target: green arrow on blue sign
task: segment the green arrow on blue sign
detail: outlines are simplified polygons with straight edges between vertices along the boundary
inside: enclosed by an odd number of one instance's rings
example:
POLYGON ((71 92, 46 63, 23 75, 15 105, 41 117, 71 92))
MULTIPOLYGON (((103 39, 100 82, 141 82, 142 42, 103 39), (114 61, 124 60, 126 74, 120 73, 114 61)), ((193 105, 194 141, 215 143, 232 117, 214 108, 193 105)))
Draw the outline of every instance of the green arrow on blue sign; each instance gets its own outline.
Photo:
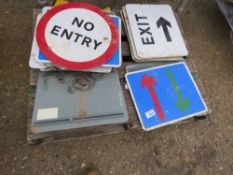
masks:
POLYGON ((178 102, 177 100, 175 104, 176 106, 176 107, 184 111, 188 111, 190 106, 190 100, 188 98, 184 98, 177 83, 171 70, 169 69, 166 70, 166 71, 169 78, 171 82, 173 88, 178 98, 178 102))

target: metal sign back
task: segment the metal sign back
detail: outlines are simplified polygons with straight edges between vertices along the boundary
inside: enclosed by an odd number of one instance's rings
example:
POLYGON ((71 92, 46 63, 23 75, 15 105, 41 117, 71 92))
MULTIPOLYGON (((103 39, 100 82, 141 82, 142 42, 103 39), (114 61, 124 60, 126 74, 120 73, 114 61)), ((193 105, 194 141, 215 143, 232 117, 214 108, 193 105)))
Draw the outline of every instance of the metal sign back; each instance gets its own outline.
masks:
POLYGON ((109 124, 114 124, 125 123, 128 121, 128 117, 124 99, 121 87, 119 80, 118 73, 115 71, 108 74, 84 73, 71 72, 59 73, 46 73, 40 74, 37 89, 35 102, 34 106, 32 122, 35 132, 43 132, 67 129, 88 127, 109 124))

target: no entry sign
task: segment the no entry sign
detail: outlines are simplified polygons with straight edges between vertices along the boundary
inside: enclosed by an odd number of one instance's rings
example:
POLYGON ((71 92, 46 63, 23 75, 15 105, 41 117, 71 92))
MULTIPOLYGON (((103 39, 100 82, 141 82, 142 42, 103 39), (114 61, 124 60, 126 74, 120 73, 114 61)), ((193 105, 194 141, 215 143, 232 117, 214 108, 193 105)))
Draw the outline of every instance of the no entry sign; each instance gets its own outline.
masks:
POLYGON ((80 70, 93 68, 99 66, 107 61, 112 57, 116 50, 118 46, 118 32, 113 20, 104 12, 100 9, 94 6, 84 3, 69 3, 54 8, 50 10, 43 16, 38 25, 36 33, 36 38, 40 49, 45 56, 55 64, 69 69, 76 70, 80 70))

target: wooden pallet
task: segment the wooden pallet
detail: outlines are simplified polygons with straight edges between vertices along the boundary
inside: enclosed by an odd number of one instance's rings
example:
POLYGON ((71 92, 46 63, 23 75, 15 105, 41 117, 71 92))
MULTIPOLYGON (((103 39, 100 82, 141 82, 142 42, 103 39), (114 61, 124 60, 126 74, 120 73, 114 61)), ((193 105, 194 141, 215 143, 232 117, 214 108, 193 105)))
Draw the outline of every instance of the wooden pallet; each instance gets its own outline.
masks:
MULTIPOLYGON (((69 139, 69 140, 82 137, 89 137, 125 132, 129 130, 136 129, 141 129, 141 125, 138 118, 134 105, 129 92, 125 87, 126 83, 125 78, 125 67, 130 64, 136 64, 131 57, 129 45, 127 37, 123 27, 122 28, 122 37, 121 35, 122 43, 122 50, 123 64, 118 70, 120 81, 128 111, 129 119, 128 123, 124 124, 114 125, 109 125, 93 127, 74 129, 67 130, 63 131, 59 131, 43 133, 34 133, 31 127, 32 117, 33 105, 35 96, 35 92, 39 73, 39 70, 30 70, 30 89, 28 107, 28 122, 27 127, 28 125, 27 135, 28 143, 31 144, 50 143, 48 142, 60 141, 69 139)), ((186 62, 190 69, 201 92, 203 97, 205 98, 203 87, 199 79, 195 70, 195 66, 190 58, 186 58, 186 62)), ((187 122, 191 122, 196 120, 206 118, 206 116, 198 116, 176 123, 177 124, 187 122)), ((40 12, 36 9, 33 14, 37 14, 40 12)))

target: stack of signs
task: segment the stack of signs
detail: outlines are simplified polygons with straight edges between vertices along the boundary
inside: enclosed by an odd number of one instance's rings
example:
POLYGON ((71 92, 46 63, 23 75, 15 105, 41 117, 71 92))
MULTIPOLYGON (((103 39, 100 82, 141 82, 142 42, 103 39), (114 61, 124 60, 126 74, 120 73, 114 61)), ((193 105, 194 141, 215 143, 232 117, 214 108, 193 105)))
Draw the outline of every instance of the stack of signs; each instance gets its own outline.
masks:
POLYGON ((80 71, 97 72, 110 73, 112 68, 116 68, 121 66, 122 59, 121 56, 121 21, 119 17, 114 15, 109 15, 96 7, 83 3, 71 3, 52 8, 48 7, 43 8, 42 13, 37 16, 36 24, 29 65, 32 69, 40 69, 41 71, 54 70, 55 67, 59 69, 66 70, 80 71))
POLYGON ((206 115, 208 111, 204 101, 186 64, 184 59, 188 54, 188 52, 178 24, 172 9, 169 5, 155 5, 133 4, 127 4, 123 8, 121 13, 126 30, 133 60, 137 62, 148 62, 135 65, 130 65, 125 68, 127 72, 126 77, 127 83, 142 126, 144 130, 150 130, 159 127, 195 116, 202 115, 206 115))
POLYGON ((183 38, 174 14, 171 7, 168 5, 146 5, 132 4, 128 4, 122 8, 122 15, 123 21, 125 26, 129 41, 132 57, 136 62, 155 61, 162 61, 180 60, 182 56, 187 56, 188 52, 183 38))
MULTIPOLYGON (((140 120, 144 130, 150 130, 159 127, 182 120, 195 116, 206 115, 208 111, 206 105, 188 68, 184 62, 175 63, 157 66, 149 68, 126 73, 126 78, 130 91, 132 97, 140 120)), ((128 71, 133 69, 132 65, 128 71)), ((140 67, 137 66, 134 68, 138 69, 140 67)))
POLYGON ((120 67, 122 62, 121 53, 121 21, 118 16, 110 15, 96 7, 85 3, 68 3, 53 8, 49 7, 45 7, 37 17, 36 26, 29 64, 31 68, 49 72, 40 72, 38 80, 33 112, 31 130, 34 133, 39 133, 55 131, 63 131, 67 129, 75 129, 107 125, 115 125, 127 123, 128 117, 122 90, 119 80, 118 72, 111 69, 120 67))

